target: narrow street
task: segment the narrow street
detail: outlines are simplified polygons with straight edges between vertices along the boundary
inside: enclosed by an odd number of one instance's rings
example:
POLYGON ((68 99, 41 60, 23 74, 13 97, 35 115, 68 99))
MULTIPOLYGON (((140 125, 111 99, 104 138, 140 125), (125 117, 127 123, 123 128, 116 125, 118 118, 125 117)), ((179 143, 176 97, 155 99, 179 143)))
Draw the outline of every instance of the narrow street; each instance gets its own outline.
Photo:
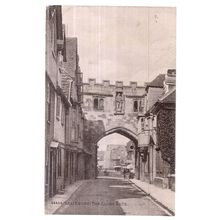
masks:
POLYGON ((142 192, 127 180, 119 178, 109 177, 100 177, 97 179, 86 182, 62 205, 54 214, 69 214, 90 215, 88 214, 97 215, 160 215, 167 215, 163 210, 154 203, 142 192))

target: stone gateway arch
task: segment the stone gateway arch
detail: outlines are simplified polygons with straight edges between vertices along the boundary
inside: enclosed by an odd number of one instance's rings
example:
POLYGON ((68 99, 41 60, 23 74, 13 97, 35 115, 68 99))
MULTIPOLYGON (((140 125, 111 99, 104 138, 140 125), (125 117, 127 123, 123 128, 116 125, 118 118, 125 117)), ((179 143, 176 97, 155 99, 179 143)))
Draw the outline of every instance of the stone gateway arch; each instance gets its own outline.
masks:
POLYGON ((110 80, 105 80, 101 83, 96 83, 96 79, 89 79, 88 83, 83 83, 83 98, 84 126, 84 144, 90 149, 96 152, 89 158, 87 158, 88 169, 94 168, 97 164, 96 158, 92 158, 97 154, 97 142, 106 136, 111 134, 116 133, 120 134, 130 139, 134 143, 136 150, 137 148, 138 140, 137 135, 138 129, 137 124, 138 126, 138 114, 143 112, 144 104, 145 85, 139 87, 136 82, 130 82, 130 85, 123 85, 123 81, 116 81, 115 85, 110 84, 110 80))

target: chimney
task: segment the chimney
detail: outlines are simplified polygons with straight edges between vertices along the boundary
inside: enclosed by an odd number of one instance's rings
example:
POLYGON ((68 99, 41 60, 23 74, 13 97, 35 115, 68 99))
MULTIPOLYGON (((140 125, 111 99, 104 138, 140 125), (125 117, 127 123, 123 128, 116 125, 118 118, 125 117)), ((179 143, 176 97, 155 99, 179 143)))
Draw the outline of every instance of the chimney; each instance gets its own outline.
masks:
POLYGON ((166 89, 167 93, 169 91, 176 86, 176 69, 168 69, 167 71, 167 75, 165 77, 165 82, 164 82, 166 89))

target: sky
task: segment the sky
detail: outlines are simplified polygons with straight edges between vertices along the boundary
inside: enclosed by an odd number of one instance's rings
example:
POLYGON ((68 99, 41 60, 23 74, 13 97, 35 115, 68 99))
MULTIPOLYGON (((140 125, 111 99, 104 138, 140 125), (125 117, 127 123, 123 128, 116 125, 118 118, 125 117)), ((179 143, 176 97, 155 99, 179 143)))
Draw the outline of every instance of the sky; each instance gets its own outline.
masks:
POLYGON ((116 133, 112 133, 114 134, 111 134, 102 138, 97 144, 99 147, 98 146, 98 151, 105 151, 108 144, 114 144, 125 145, 131 140, 126 137, 116 133))
POLYGON ((165 73, 168 68, 176 68, 176 12, 175 8, 159 8, 137 7, 120 7, 70 6, 63 6, 63 22, 66 26, 66 37, 78 37, 78 43, 79 63, 83 74, 84 82, 91 78, 96 78, 97 83, 103 80, 109 80, 113 83, 118 80, 124 81, 124 84, 129 84, 130 81, 137 81, 139 85, 144 85, 144 82, 153 80, 158 74, 165 73))
MULTIPOLYGON (((83 79, 85 83, 90 78, 96 78, 97 83, 103 80, 109 80, 113 84, 118 80, 123 82, 128 85, 130 81, 137 81, 139 86, 143 86, 145 82, 153 80, 158 74, 165 73, 170 68, 176 68, 176 12, 175 8, 129 7, 109 7, 63 6, 63 22, 66 27, 66 37, 77 37, 78 41, 79 64, 83 73, 83 79)), ((130 140, 120 134, 112 134, 99 141, 99 150, 105 150, 107 144, 125 144, 130 140)))

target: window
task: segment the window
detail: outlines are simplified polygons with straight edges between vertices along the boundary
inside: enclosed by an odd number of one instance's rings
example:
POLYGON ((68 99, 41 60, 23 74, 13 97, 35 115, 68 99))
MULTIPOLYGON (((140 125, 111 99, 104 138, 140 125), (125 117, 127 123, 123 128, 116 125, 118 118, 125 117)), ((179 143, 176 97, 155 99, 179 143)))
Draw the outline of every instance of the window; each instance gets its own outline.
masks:
POLYGON ((138 102, 139 101, 135 100, 133 106, 133 108, 134 112, 138 112, 138 102))
POLYGON ((59 121, 60 118, 60 109, 61 101, 61 97, 59 96, 57 96, 56 110, 56 116, 59 121))
POLYGON ((76 125, 74 121, 72 123, 71 139, 72 141, 76 141, 76 136, 77 138, 76 131, 76 125))
POLYGON ((143 101, 141 100, 139 100, 139 112, 143 112, 143 101))
POLYGON ((133 103, 133 111, 136 112, 142 112, 143 110, 143 104, 142 100, 134 100, 133 103))
POLYGON ((104 109, 104 99, 102 98, 96 97, 95 99, 94 97, 93 106, 94 110, 96 110, 103 111, 104 109))
POLYGON ((104 101, 105 100, 101 99, 99 101, 99 110, 104 110, 104 101))
POLYGON ((95 98, 94 101, 94 110, 98 110, 98 98, 95 98))

